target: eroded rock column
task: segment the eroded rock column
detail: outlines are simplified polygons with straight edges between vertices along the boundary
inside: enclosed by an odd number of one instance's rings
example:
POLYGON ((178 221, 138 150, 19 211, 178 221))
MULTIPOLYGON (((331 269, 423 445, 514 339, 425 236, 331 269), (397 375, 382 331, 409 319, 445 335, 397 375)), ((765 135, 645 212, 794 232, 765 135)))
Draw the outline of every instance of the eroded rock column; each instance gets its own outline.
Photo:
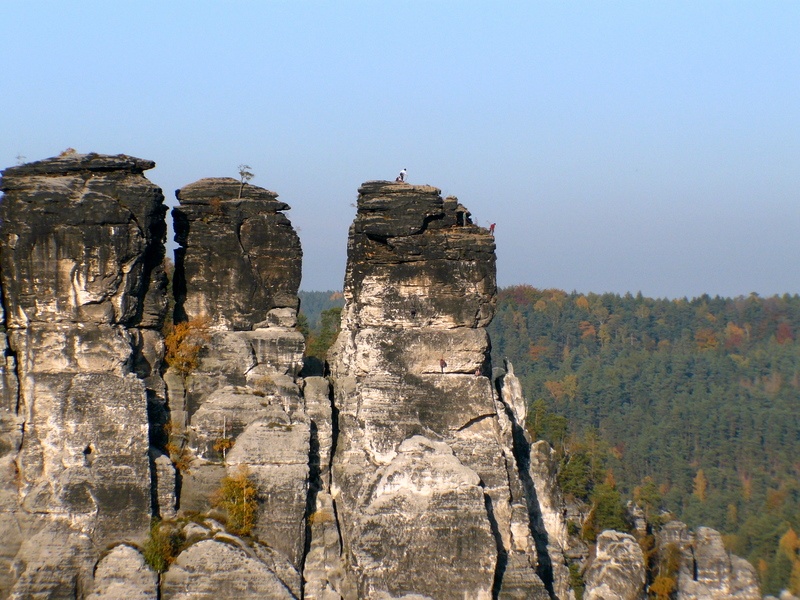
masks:
POLYGON ((418 596, 436 598, 549 597, 536 572, 537 559, 525 500, 501 404, 490 383, 489 340, 485 328, 493 316, 496 290, 494 240, 488 231, 471 223, 468 211, 454 198, 443 199, 435 187, 369 181, 359 189, 358 212, 350 231, 342 331, 330 354, 338 428, 331 488, 340 525, 347 573, 362 598, 418 596))
POLYGON ((272 192, 230 178, 203 179, 177 191, 180 206, 173 210, 176 238, 182 247, 176 252, 176 322, 191 323, 202 346, 196 366, 181 373, 172 366, 167 372, 170 414, 168 450, 181 468, 179 510, 205 512, 211 510, 211 498, 225 476, 245 472, 257 487, 258 509, 250 546, 233 536, 214 531, 214 527, 196 528, 189 545, 163 577, 163 598, 227 596, 235 592, 237 597, 301 597, 299 572, 303 562, 309 493, 312 422, 307 415, 299 387, 305 340, 295 327, 302 256, 298 237, 283 211, 290 209, 272 192))
POLYGON ((92 570, 100 551, 122 541, 141 542, 148 530, 151 513, 148 410, 163 402, 164 389, 159 373, 163 347, 160 329, 166 306, 164 271, 165 209, 161 190, 142 175, 155 164, 135 157, 72 154, 11 168, 3 171, 0 244, 0 272, 6 340, 3 369, 3 405, 0 410, 2 462, 0 532, 3 542, 0 589, 11 589, 12 597, 63 597, 92 590, 92 570))

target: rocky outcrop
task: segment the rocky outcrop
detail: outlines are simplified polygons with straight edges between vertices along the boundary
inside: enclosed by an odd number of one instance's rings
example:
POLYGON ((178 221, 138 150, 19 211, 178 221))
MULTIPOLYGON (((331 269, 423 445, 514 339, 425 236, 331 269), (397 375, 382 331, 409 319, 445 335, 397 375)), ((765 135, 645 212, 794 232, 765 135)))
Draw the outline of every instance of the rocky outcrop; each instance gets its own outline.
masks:
MULTIPOLYGON (((174 227, 179 248, 175 261, 182 266, 176 272, 175 287, 179 318, 192 318, 202 315, 211 316, 215 324, 226 330, 249 330, 270 319, 273 325, 279 322, 282 308, 296 309, 298 305, 297 295, 301 274, 301 251, 299 239, 287 217, 282 213, 290 207, 277 199, 277 194, 256 186, 248 185, 231 178, 206 178, 186 186, 175 192, 181 206, 173 210, 174 227)), ((290 314, 286 325, 293 327, 290 314)))
MULTIPOLYGON (((301 257, 299 241, 275 193, 231 179, 204 179, 178 190, 180 205, 173 211, 177 241, 174 327, 162 330, 167 304, 164 266, 165 209, 161 191, 142 175, 155 163, 131 157, 71 154, 3 171, 0 236, 0 598, 278 598, 314 600, 494 598, 573 599, 566 559, 582 555, 566 532, 565 506, 556 482, 557 461, 547 443, 531 441, 524 429, 527 405, 512 366, 493 376, 486 326, 493 316, 496 295, 494 240, 488 231, 471 223, 467 208, 431 187, 369 181, 359 189, 358 212, 350 232, 342 330, 329 356, 331 377, 300 377, 305 340, 296 328, 301 257), (245 477, 256 514, 240 531, 229 509, 217 502, 222 488, 245 477)), ((675 543, 683 552, 678 598, 757 598, 758 589, 752 566, 724 551, 718 533, 672 523, 661 532, 661 544, 675 543)), ((604 531, 586 575, 586 598, 639 598, 644 591, 642 552, 629 535, 604 531)))
POLYGON ((610 530, 602 532, 597 538, 596 555, 584 574, 585 586, 584 600, 639 600, 645 598, 644 587, 646 576, 644 558, 641 548, 634 538, 628 534, 610 530))
POLYGON ((306 414, 299 378, 304 348, 303 335, 295 329, 301 257, 297 235, 282 211, 289 209, 274 193, 230 179, 203 179, 176 192, 181 204, 173 211, 177 240, 182 244, 176 255, 176 319, 186 319, 201 349, 194 368, 181 371, 171 366, 165 376, 169 386, 169 449, 183 465, 178 503, 182 511, 210 512, 211 501, 223 478, 244 472, 257 489, 257 513, 251 534, 260 541, 256 549, 218 537, 189 544, 164 576, 164 598, 243 597, 301 597, 299 588, 290 591, 270 561, 262 560, 265 552, 280 558, 298 582, 305 551, 306 525, 311 480, 310 463, 313 420, 306 414))
POLYGON ((666 524, 659 534, 661 547, 674 543, 680 550, 682 558, 678 581, 677 597, 682 600, 718 599, 757 600, 761 598, 757 576, 754 568, 749 562, 734 555, 725 550, 720 533, 710 528, 700 527, 692 533, 685 524, 678 521, 673 521, 666 524))
POLYGON ((570 549, 569 537, 564 512, 564 501, 557 481, 558 463, 555 451, 547 442, 540 440, 531 445, 529 468, 530 480, 534 487, 539 510, 536 522, 540 532, 540 538, 546 541, 546 551, 549 558, 552 572, 554 592, 557 598, 564 599, 575 597, 570 587, 570 577, 567 559, 570 549))
POLYGON ((166 307, 166 282, 162 268, 166 227, 162 191, 142 175, 154 162, 131 157, 69 154, 61 157, 5 169, 0 187, 4 193, 0 209, 0 272, 4 313, 3 405, 0 420, 2 475, 0 513, 0 536, 4 540, 0 573, 0 589, 10 590, 11 597, 73 597, 76 590, 92 590, 92 570, 100 550, 113 542, 139 542, 147 534, 151 512, 151 474, 149 460, 149 413, 157 412, 164 401, 164 385, 159 373, 164 346, 159 331, 166 307))
POLYGON ((538 562, 526 497, 520 482, 508 418, 490 380, 489 342, 485 327, 493 316, 496 292, 494 242, 488 231, 470 223, 468 212, 453 198, 442 199, 437 188, 369 181, 359 189, 358 212, 349 237, 342 331, 330 354, 338 428, 331 487, 342 538, 346 579, 357 587, 359 597, 493 598, 548 598, 548 593, 536 570, 538 562))

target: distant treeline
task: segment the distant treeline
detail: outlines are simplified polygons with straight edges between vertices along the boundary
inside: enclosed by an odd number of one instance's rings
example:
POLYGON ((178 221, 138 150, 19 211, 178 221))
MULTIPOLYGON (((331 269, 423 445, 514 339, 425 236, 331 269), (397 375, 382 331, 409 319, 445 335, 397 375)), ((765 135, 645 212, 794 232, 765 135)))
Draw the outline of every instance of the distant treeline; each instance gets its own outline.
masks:
MULTIPOLYGON (((724 532, 729 549, 753 562, 760 574, 765 592, 774 593, 785 587, 800 588, 800 401, 800 298, 796 295, 726 298, 704 296, 691 300, 660 300, 631 295, 567 293, 559 290, 517 286, 500 290, 496 316, 489 328, 493 346, 493 362, 500 366, 504 357, 511 361, 531 407, 528 427, 534 435, 548 439, 561 454, 564 466, 600 462, 624 497, 633 498, 645 488, 657 492, 659 506, 692 526, 707 525, 724 532), (592 459, 569 460, 585 454, 592 447, 592 459)), ((574 472, 565 484, 575 485, 574 472)))
POLYGON ((301 291, 297 294, 300 299, 300 311, 306 318, 309 329, 312 331, 319 329, 320 325, 321 312, 334 308, 340 308, 344 306, 344 298, 341 291, 327 290, 329 291, 301 291))

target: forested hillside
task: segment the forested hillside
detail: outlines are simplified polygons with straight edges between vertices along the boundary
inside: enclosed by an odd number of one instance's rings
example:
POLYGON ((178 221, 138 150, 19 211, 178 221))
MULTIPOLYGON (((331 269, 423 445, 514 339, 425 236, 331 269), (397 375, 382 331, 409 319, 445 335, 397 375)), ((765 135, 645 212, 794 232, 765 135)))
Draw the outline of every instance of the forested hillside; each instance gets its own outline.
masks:
POLYGON ((299 291, 298 296, 300 300, 300 311, 305 317, 309 330, 317 330, 320 326, 321 313, 332 308, 340 308, 344 306, 344 298, 341 291, 327 290, 329 291, 299 291))
MULTIPOLYGON (((800 532, 800 302, 798 295, 764 298, 754 295, 732 299, 705 296, 692 300, 656 300, 637 295, 581 294, 519 286, 500 290, 496 316, 490 328, 494 364, 510 359, 531 406, 528 426, 534 434, 549 440, 562 454, 565 468, 574 456, 582 456, 588 473, 599 465, 606 478, 628 499, 649 489, 650 500, 692 526, 705 525, 724 531, 730 550, 751 560, 761 575, 765 591, 774 592, 787 585, 800 586, 800 543, 795 532, 800 532)), ((588 478, 579 485, 603 485, 588 478)), ((576 460, 565 471, 575 471, 576 460)))

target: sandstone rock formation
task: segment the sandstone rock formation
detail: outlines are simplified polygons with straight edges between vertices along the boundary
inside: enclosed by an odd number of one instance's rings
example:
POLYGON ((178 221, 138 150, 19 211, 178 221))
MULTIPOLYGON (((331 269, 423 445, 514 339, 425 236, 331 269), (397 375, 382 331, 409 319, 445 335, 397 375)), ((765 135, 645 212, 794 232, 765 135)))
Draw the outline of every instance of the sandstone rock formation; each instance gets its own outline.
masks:
MULTIPOLYGON (((574 599, 566 559, 575 556, 556 479, 556 460, 547 443, 530 440, 524 428, 527 405, 512 366, 493 376, 486 326, 495 312, 495 242, 488 231, 471 223, 468 209, 432 187, 384 182, 363 183, 349 240, 342 330, 330 354, 331 377, 300 377, 305 341, 296 327, 301 260, 300 242, 275 193, 231 179, 204 179, 177 190, 174 328, 164 327, 167 303, 164 267, 165 209, 161 191, 142 175, 155 163, 132 157, 71 154, 4 170, 0 208, 0 525, 0 598, 165 598, 279 598, 312 600, 493 598, 574 599), (231 517, 213 501, 222 484, 241 473, 255 489, 256 518, 250 532, 235 535, 231 517), (170 553, 156 543, 159 521, 170 534, 170 553)), ((679 598, 757 598, 753 567, 724 552, 717 532, 670 524, 662 531, 663 543, 677 543, 684 553, 679 598)), ((604 531, 587 575, 587 598, 638 598, 644 584, 642 553, 629 535, 604 531)))
MULTIPOLYGON (((295 329, 301 258, 298 237, 282 211, 289 209, 274 193, 230 179, 203 179, 176 192, 181 204, 173 211, 177 239, 182 244, 176 255, 176 317, 196 324, 202 347, 196 367, 185 373, 171 367, 164 376, 169 385, 169 450, 184 462, 178 501, 181 511, 209 511, 211 499, 223 478, 244 469, 257 488, 258 508, 255 527, 251 532, 265 552, 277 553, 298 581, 305 550, 306 520, 309 497, 312 418, 307 417, 298 379, 304 348, 303 335, 295 329)), ((230 540, 215 539, 188 545, 164 576, 164 598, 238 596, 251 597, 300 597, 300 589, 290 590, 259 552, 239 543, 239 549, 230 548, 230 540)))
POLYGON ((673 521, 666 524, 659 535, 661 545, 674 544, 680 548, 682 555, 682 561, 679 575, 677 597, 682 600, 694 600, 707 599, 711 600, 732 598, 744 600, 759 600, 761 596, 757 577, 754 567, 748 562, 732 554, 725 550, 720 533, 710 528, 700 527, 692 533, 685 524, 678 521, 673 521))
POLYGON ((165 215, 162 192, 141 174, 155 163, 132 157, 71 154, 4 170, 1 187, 4 194, 0 210, 0 275, 4 307, 5 355, 0 441, 2 467, 0 537, 3 541, 0 589, 10 590, 10 597, 73 597, 76 590, 92 590, 92 570, 101 550, 113 542, 139 542, 147 534, 151 512, 151 476, 149 460, 149 414, 164 403, 164 386, 159 373, 164 346, 159 331, 166 307, 166 282, 161 265, 164 257, 165 215))
POLYGON ((507 598, 546 598, 550 596, 536 571, 539 560, 533 538, 529 505, 519 478, 510 422, 490 380, 489 342, 485 327, 493 316, 496 292, 494 242, 488 231, 470 223, 468 212, 453 198, 443 199, 435 187, 368 181, 359 189, 358 212, 349 238, 342 331, 330 355, 338 429, 331 488, 339 518, 347 576, 358 589, 358 597, 507 598))
POLYGON ((601 533, 597 538, 596 556, 584 575, 586 586, 584 600, 639 600, 645 597, 644 588, 646 573, 643 553, 639 545, 631 535, 609 530, 601 533))
MULTIPOLYGON (((181 246, 176 255, 176 262, 182 266, 176 272, 175 287, 179 317, 211 316, 215 324, 226 330, 252 330, 270 317, 276 325, 283 308, 297 309, 297 295, 301 274, 301 252, 299 239, 284 212, 290 206, 277 200, 277 194, 256 186, 244 185, 232 178, 207 178, 186 186, 175 192, 181 205, 173 211, 176 240, 181 246)), ((293 327, 290 314, 286 326, 293 327)))

